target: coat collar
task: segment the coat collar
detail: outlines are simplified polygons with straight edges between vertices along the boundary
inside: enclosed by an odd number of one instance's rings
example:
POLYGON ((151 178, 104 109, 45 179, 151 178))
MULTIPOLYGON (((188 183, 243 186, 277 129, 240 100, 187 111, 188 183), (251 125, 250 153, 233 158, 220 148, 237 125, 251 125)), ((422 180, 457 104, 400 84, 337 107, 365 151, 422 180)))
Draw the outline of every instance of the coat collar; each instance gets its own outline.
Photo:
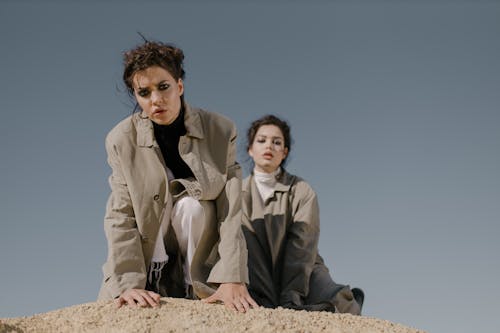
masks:
MULTIPOLYGON (((278 176, 277 177, 277 182, 275 186, 274 192, 288 192, 295 181, 296 178, 297 177, 289 173, 283 168, 282 169, 282 170, 278 176)), ((254 176, 253 171, 243 184, 243 191, 248 192, 250 192, 251 185, 251 181, 252 181, 254 176)))
POLYGON ((295 176, 289 173, 283 168, 282 167, 282 172, 278 175, 277 180, 277 182, 275 188, 275 192, 279 191, 280 192, 288 192, 293 184, 295 180, 295 176))
MULTIPOLYGON (((153 125, 152 121, 148 118, 144 112, 140 112, 133 115, 137 130, 137 142, 140 147, 159 147, 155 139, 153 125)), ((184 115, 184 122, 187 133, 185 135, 199 139, 204 139, 204 133, 200 114, 200 110, 196 108, 192 108, 189 104, 185 102, 184 105, 185 110, 184 115)))
POLYGON ((200 110, 196 108, 192 108, 188 103, 184 103, 185 109, 185 113, 184 120, 187 133, 186 135, 200 139, 204 139, 204 133, 200 114, 200 110))

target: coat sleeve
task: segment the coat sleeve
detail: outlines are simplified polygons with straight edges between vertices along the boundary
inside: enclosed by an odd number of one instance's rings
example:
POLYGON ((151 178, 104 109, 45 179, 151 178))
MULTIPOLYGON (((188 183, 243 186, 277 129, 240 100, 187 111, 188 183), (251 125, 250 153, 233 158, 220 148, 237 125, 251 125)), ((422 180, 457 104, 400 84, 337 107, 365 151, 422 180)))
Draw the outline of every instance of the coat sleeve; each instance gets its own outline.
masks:
POLYGON ((317 251, 319 235, 319 208, 316 194, 308 184, 303 181, 298 181, 291 201, 292 205, 292 220, 288 230, 284 249, 283 268, 281 275, 281 281, 282 285, 280 297, 280 303, 285 307, 298 308, 303 304, 304 298, 309 294, 309 283, 310 277, 317 255, 317 251))
POLYGON ((137 288, 144 289, 146 285, 146 268, 142 248, 140 235, 137 226, 132 203, 117 147, 108 136, 106 140, 106 149, 108 157, 108 162, 112 170, 109 182, 111 189, 111 193, 107 203, 106 212, 104 222, 104 227, 108 245, 108 257, 106 262, 103 267, 104 281, 99 298, 104 299, 116 298, 124 291, 131 288, 137 288))
POLYGON ((233 124, 228 150, 227 159, 227 180, 224 189, 216 199, 217 214, 218 218, 221 222, 219 232, 220 239, 218 247, 218 252, 220 258, 212 269, 208 278, 208 282, 213 283, 234 283, 241 282, 248 283, 247 252, 246 244, 241 227, 241 190, 242 186, 241 173, 241 167, 236 161, 236 130, 233 124))

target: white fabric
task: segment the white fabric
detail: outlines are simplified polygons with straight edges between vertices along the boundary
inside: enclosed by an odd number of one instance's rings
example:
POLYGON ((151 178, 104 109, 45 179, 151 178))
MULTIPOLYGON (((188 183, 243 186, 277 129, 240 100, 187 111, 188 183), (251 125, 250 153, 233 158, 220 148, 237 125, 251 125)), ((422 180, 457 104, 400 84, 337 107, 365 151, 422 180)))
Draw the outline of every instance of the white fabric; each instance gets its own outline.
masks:
MULTIPOLYGON (((168 228, 168 224, 171 223, 177 238, 182 257, 186 259, 183 266, 185 283, 191 285, 190 269, 195 250, 201 237, 205 213, 202 205, 195 199, 186 195, 180 199, 172 207, 172 198, 168 190, 167 201, 164 208, 163 215, 156 241, 151 264, 149 276, 150 284, 154 276, 156 283, 158 283, 161 276, 161 271, 169 258, 165 247, 164 238, 168 228)), ((167 172, 168 180, 171 181, 174 177, 173 173, 167 167, 167 172)))
POLYGON ((205 213, 203 207, 198 200, 188 196, 185 196, 178 200, 173 207, 171 217, 172 226, 176 234, 182 256, 185 258, 183 269, 184 269, 184 276, 186 284, 192 284, 190 272, 190 269, 195 250, 201 237, 205 213))
POLYGON ((268 173, 260 172, 254 169, 254 180, 256 184, 258 190, 261 197, 264 202, 273 195, 276 183, 277 183, 277 177, 281 171, 281 168, 277 168, 274 172, 268 173))
MULTIPOLYGON (((151 261, 153 262, 157 262, 168 261, 168 255, 166 250, 165 249, 165 244, 163 241, 163 237, 165 236, 165 232, 163 227, 164 223, 163 222, 160 224, 160 228, 158 231, 158 236, 156 237, 155 248, 153 252, 153 257, 151 261)), ((168 209, 168 211, 165 209, 165 215, 169 216, 170 209, 168 209)), ((165 218, 162 219, 165 220, 165 218)), ((171 203, 170 206, 172 205, 171 203)))

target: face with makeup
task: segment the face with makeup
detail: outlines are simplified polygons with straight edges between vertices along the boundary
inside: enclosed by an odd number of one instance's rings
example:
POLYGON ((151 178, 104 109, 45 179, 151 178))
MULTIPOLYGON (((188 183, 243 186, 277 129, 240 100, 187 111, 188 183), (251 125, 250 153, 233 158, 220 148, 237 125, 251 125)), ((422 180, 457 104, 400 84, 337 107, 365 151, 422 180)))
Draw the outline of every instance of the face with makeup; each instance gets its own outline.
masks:
POLYGON ((152 66, 136 72, 132 78, 132 85, 135 98, 137 102, 147 117, 157 124, 162 125, 169 125, 178 117, 181 107, 181 97, 183 93, 183 82, 180 78, 177 80, 165 69, 159 66, 152 66))
POLYGON ((275 125, 270 124, 266 125, 263 125, 258 128, 253 141, 249 148, 248 152, 254 162, 256 171, 268 173, 274 172, 281 164, 288 154, 288 148, 285 147, 285 142, 283 134, 280 128, 275 125))

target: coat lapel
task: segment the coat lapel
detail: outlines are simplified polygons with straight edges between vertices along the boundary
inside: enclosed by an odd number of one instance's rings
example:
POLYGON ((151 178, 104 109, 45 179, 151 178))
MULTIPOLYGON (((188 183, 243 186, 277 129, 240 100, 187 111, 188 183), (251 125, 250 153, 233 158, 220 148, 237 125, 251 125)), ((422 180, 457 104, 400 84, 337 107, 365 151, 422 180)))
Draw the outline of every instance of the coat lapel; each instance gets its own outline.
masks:
POLYGON ((200 139, 204 139, 204 132, 202 124, 200 115, 197 109, 192 108, 188 103, 185 103, 185 112, 184 121, 187 133, 186 135, 200 139))

